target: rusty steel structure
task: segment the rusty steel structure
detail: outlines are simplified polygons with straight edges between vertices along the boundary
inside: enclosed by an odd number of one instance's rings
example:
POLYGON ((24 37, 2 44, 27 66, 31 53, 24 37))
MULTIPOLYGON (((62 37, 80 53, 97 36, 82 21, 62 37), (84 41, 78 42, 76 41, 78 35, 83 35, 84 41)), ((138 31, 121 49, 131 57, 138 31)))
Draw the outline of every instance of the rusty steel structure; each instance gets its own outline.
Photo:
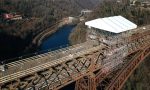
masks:
MULTIPOLYGON (((112 90, 120 90, 130 75, 147 56, 150 55, 150 25, 146 26, 140 27, 135 30, 129 34, 128 32, 120 34, 116 36, 111 36, 106 39, 102 41, 97 45, 92 41, 88 41, 84 43, 73 46, 68 47, 63 49, 52 52, 50 52, 35 56, 27 58, 14 62, 6 64, 7 69, 0 72, 0 89, 3 90, 55 90, 60 89, 65 86, 71 84, 69 83, 75 82, 75 90, 112 90)), ((100 40, 99 38, 96 39, 100 40)))

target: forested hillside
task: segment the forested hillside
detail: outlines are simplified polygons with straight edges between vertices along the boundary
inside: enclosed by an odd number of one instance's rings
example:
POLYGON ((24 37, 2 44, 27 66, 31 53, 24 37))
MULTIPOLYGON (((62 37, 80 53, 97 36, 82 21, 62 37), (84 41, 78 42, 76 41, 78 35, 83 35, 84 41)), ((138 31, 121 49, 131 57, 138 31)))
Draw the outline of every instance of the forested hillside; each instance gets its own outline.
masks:
POLYGON ((23 21, 7 23, 8 24, 0 25, 5 27, 2 27, 2 30, 7 31, 9 31, 6 33, 11 33, 19 35, 23 35, 22 34, 25 36, 26 32, 34 32, 34 34, 37 30, 41 30, 49 26, 53 23, 57 21, 58 20, 62 19, 63 17, 72 16, 78 15, 82 9, 87 9, 85 8, 91 9, 97 4, 98 0, 1 0, 0 3, 0 12, 5 11, 3 12, 14 13, 18 13, 22 15, 23 17, 23 21), (26 23, 30 23, 31 24, 26 24, 26 23), (13 30, 10 29, 12 28, 13 30))

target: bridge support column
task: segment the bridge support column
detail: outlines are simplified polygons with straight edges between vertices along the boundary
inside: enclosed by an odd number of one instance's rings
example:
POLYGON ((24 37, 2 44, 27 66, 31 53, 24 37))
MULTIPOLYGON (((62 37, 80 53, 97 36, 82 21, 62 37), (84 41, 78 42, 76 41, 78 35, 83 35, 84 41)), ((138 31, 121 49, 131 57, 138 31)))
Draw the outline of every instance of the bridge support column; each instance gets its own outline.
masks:
POLYGON ((93 73, 92 75, 86 76, 76 81, 75 90, 96 90, 96 85, 95 76, 93 73))

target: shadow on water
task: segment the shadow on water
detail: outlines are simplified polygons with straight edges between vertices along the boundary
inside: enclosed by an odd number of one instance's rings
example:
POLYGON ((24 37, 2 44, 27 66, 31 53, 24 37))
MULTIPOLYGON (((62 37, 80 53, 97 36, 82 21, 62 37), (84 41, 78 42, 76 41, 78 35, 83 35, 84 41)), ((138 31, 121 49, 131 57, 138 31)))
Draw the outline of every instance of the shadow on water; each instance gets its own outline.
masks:
POLYGON ((0 61, 1 61, 11 58, 17 57, 23 54, 23 52, 30 42, 31 39, 28 38, 30 38, 30 34, 27 39, 23 39, 19 37, 16 37, 12 35, 9 35, 5 33, 1 32, 0 35, 0 61))

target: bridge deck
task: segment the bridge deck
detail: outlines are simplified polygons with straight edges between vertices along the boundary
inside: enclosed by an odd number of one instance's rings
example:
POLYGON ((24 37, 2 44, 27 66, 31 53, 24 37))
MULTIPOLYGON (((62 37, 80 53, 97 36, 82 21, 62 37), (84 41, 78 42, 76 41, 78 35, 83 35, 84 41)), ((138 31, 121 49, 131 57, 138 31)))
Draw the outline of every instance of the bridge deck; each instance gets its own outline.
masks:
POLYGON ((74 58, 81 56, 85 54, 87 54, 93 51, 100 49, 103 46, 99 46, 91 48, 91 47, 87 42, 82 44, 78 47, 77 46, 79 45, 72 47, 71 47, 68 49, 64 51, 60 50, 54 51, 53 53, 51 52, 46 53, 41 55, 37 55, 37 57, 32 57, 22 60, 21 60, 7 64, 8 68, 9 69, 4 72, 1 72, 0 84, 1 83, 2 83, 15 79, 19 77, 22 77, 32 73, 39 72, 37 71, 43 70, 49 67, 56 65, 58 63, 64 62, 64 61, 73 59, 74 58), (88 49, 89 48, 91 49, 88 49), (21 68, 18 68, 19 67, 21 68))

